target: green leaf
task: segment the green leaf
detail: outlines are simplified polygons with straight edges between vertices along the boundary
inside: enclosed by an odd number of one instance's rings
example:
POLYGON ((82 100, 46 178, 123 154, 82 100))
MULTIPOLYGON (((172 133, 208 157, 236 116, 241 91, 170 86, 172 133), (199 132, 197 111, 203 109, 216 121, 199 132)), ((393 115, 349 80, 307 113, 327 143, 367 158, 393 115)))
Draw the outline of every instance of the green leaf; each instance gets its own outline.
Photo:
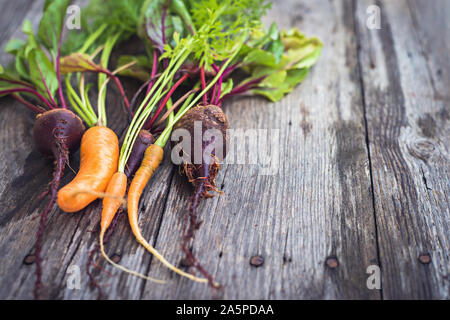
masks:
MULTIPOLYGON (((271 86, 275 83, 271 79, 270 83, 266 83, 266 78, 260 85, 260 87, 251 90, 250 92, 254 94, 261 95, 267 98, 273 102, 279 101, 285 94, 289 93, 294 89, 296 85, 303 81, 307 75, 309 70, 310 69, 306 68, 302 69, 293 69, 288 71, 284 71, 284 81, 277 86, 271 86)), ((283 75, 278 76, 273 78, 280 81, 283 75)))
MULTIPOLYGON (((24 87, 23 86, 22 84, 17 84, 9 82, 6 80, 19 81, 20 81, 19 77, 15 74, 14 70, 9 69, 5 69, 0 64, 0 90, 5 90, 24 87)), ((9 94, 2 94, 4 95, 0 95, 0 97, 4 96, 9 94)))
POLYGON ((250 40, 247 44, 251 43, 262 47, 254 48, 247 47, 242 51, 240 57, 244 56, 244 70, 248 72, 249 76, 240 83, 244 83, 263 77, 263 80, 254 88, 249 91, 254 94, 262 95, 272 101, 278 101, 286 94, 292 91, 294 87, 303 81, 307 75, 310 67, 315 64, 320 56, 323 44, 320 40, 314 37, 309 38, 296 29, 284 30, 279 33, 274 23, 264 36, 258 35, 258 39, 254 41, 250 40))
POLYGON ((26 20, 23 25, 22 30, 28 37, 27 41, 25 46, 23 46, 21 51, 16 54, 23 56, 21 57, 27 58, 27 57, 29 53, 32 49, 40 48, 40 46, 33 31, 32 23, 28 20, 26 20))
POLYGON ((44 45, 52 54, 53 58, 56 58, 57 54, 57 50, 60 38, 61 33, 63 28, 66 11, 70 0, 47 0, 44 7, 44 12, 39 25, 37 34, 39 39, 44 45))
POLYGON ((186 25, 188 29, 195 33, 196 29, 191 16, 183 0, 172 0, 170 9, 180 17, 186 25))
POLYGON ((27 80, 30 80, 30 78, 27 65, 24 59, 20 56, 16 56, 15 59, 14 65, 15 65, 16 70, 20 76, 21 77, 27 80))
POLYGON ((283 30, 280 35, 285 49, 285 53, 282 58, 283 62, 282 63, 289 68, 303 68, 310 67, 317 62, 320 55, 323 44, 318 38, 314 37, 308 38, 302 33, 295 28, 287 31, 283 30))
POLYGON ((8 53, 15 55, 16 54, 22 51, 25 45, 25 42, 19 39, 11 39, 7 44, 5 47, 5 52, 8 53))
POLYGON ((27 20, 24 21, 22 28, 22 32, 28 35, 32 34, 33 35, 34 35, 33 28, 31 21, 27 19, 27 20))
POLYGON ((279 35, 278 28, 275 22, 273 22, 270 27, 268 33, 269 38, 273 40, 275 40, 279 39, 279 35))
POLYGON ((148 80, 150 76, 150 72, 151 64, 149 60, 146 56, 128 56, 126 55, 119 57, 117 69, 118 68, 134 61, 137 63, 131 66, 126 69, 119 72, 119 75, 131 77, 138 79, 144 82, 148 80))
POLYGON ((73 53, 69 55, 61 58, 60 63, 60 68, 61 74, 66 74, 76 72, 98 71, 102 69, 102 67, 93 61, 88 54, 77 53, 73 53))
POLYGON ((276 40, 272 41, 269 43, 268 50, 269 51, 272 53, 275 58, 277 64, 279 63, 283 54, 284 50, 284 46, 280 38, 276 40))
POLYGON ((309 68, 305 68, 303 69, 296 69, 288 70, 285 82, 288 83, 289 86, 293 88, 294 87, 305 79, 309 72, 309 68))
POLYGON ((147 42, 149 39, 151 45, 157 48, 162 53, 166 44, 170 44, 176 47, 176 35, 181 35, 185 34, 182 18, 174 15, 170 15, 170 2, 163 0, 150 0, 145 2, 141 10, 141 14, 138 25, 138 35, 147 42))
POLYGON ((233 82, 232 78, 230 78, 224 83, 222 83, 220 97, 221 98, 230 92, 233 88, 233 82))
POLYGON ((274 56, 271 52, 264 51, 261 49, 255 49, 251 51, 250 51, 244 59, 242 64, 256 64, 271 67, 276 67, 277 64, 274 56))
POLYGON ((275 72, 266 77, 259 85, 259 86, 263 87, 272 88, 276 88, 283 85, 287 75, 287 71, 283 70, 277 72, 275 72))
POLYGON ((281 98, 285 95, 284 94, 289 92, 292 90, 289 86, 288 84, 283 84, 281 87, 277 88, 259 88, 250 90, 250 92, 257 95, 261 95, 273 102, 275 102, 282 99, 281 98))
POLYGON ((35 49, 30 52, 29 57, 29 66, 30 78, 31 82, 35 85, 39 92, 48 97, 48 94, 45 86, 43 80, 43 78, 53 98, 55 93, 58 88, 58 80, 56 74, 54 70, 53 65, 46 55, 42 50, 35 49))
POLYGON ((303 68, 308 68, 315 64, 319 58, 321 54, 322 47, 318 47, 310 54, 304 57, 297 63, 292 67, 300 69, 303 68))

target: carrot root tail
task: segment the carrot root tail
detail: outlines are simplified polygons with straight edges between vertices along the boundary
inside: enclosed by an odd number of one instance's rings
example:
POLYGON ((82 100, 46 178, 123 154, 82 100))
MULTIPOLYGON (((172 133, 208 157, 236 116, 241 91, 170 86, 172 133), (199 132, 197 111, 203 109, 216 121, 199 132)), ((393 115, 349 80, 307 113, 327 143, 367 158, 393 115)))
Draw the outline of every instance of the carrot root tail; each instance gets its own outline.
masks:
MULTIPOLYGON (((89 279, 89 284, 93 289, 97 289, 98 293, 97 300, 101 300, 103 296, 103 292, 101 286, 96 280, 93 273, 90 271, 92 265, 95 269, 99 267, 94 263, 94 259, 100 248, 100 244, 96 244, 94 248, 90 251, 86 265, 86 273, 89 279)), ((119 210, 118 214, 114 218, 110 226, 107 230, 104 239, 104 243, 107 243, 114 231, 117 226, 119 221, 123 215, 123 210, 119 210)), ((101 271, 106 273, 106 271, 102 270, 101 271)))
POLYGON ((176 267, 166 260, 153 246, 148 243, 142 235, 139 230, 133 230, 134 233, 136 238, 140 244, 166 267, 182 277, 185 277, 193 281, 203 283, 208 283, 210 279, 196 277, 196 276, 186 272, 176 267))
POLYGON ((109 198, 113 198, 121 201, 122 208, 124 208, 124 210, 127 206, 127 202, 125 198, 110 193, 104 192, 100 192, 89 190, 79 190, 73 192, 73 196, 75 197, 80 194, 88 194, 93 195, 100 199, 109 198))
POLYGON ((111 264, 115 267, 125 272, 143 279, 146 280, 161 284, 165 284, 167 282, 166 281, 153 278, 129 269, 121 265, 116 263, 110 259, 110 258, 106 253, 104 247, 104 240, 105 230, 101 230, 99 239, 100 245, 100 250, 102 254, 103 257, 111 264))

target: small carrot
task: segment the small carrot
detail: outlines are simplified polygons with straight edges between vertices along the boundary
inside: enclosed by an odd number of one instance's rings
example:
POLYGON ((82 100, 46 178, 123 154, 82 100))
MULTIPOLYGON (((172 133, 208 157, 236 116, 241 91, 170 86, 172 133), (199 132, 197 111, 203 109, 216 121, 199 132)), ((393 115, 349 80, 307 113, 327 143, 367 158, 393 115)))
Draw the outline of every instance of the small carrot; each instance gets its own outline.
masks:
POLYGON ((198 282, 207 283, 209 279, 196 277, 193 275, 185 272, 174 266, 170 263, 152 246, 148 243, 142 235, 138 222, 138 206, 140 197, 149 180, 162 161, 164 152, 162 147, 153 143, 146 149, 143 160, 132 181, 129 188, 127 201, 129 222, 132 230, 138 242, 157 258, 160 262, 171 270, 180 275, 198 282))
POLYGON ((109 181, 117 169, 119 154, 119 143, 116 134, 109 128, 102 126, 94 126, 87 130, 82 138, 80 156, 80 168, 75 178, 58 192, 58 204, 61 209, 66 212, 76 212, 81 210, 99 197, 96 193, 105 191, 109 181))
POLYGON ((108 196, 104 197, 103 202, 103 206, 101 218, 101 222, 100 226, 101 228, 101 232, 105 232, 112 222, 115 215, 121 204, 121 200, 124 196, 126 191, 127 183, 127 177, 124 173, 120 172, 116 172, 112 177, 108 184, 107 188, 105 193, 112 196, 108 196))
POLYGON ((103 206, 100 226, 101 226, 99 239, 100 247, 102 254, 108 262, 112 264, 118 268, 126 272, 142 278, 148 280, 158 283, 165 283, 165 281, 160 280, 149 277, 128 269, 112 261, 106 253, 104 247, 104 236, 122 202, 121 200, 124 196, 126 191, 127 185, 127 176, 122 172, 116 172, 112 177, 108 184, 103 201, 103 206))

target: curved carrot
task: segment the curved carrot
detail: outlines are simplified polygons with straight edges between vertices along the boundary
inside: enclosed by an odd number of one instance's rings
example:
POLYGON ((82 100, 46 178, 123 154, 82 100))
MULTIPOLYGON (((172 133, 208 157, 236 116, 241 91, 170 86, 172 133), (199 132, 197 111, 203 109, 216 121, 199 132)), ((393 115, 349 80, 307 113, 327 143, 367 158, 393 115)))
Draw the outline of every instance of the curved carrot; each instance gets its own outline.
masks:
POLYGON ((141 233, 138 222, 138 206, 140 197, 147 183, 162 161, 164 152, 162 147, 152 144, 146 149, 143 160, 132 181, 129 188, 127 201, 129 222, 132 230, 139 243, 143 246, 160 261, 160 262, 171 270, 180 275, 195 281, 200 282, 207 283, 208 279, 195 277, 194 275, 187 273, 174 266, 170 263, 154 248, 145 240, 141 233))
POLYGON ((59 207, 66 212, 74 212, 82 210, 90 203, 98 198, 97 192, 104 192, 112 176, 117 170, 119 155, 119 143, 116 134, 109 128, 102 126, 94 126, 87 130, 82 137, 80 155, 80 168, 75 178, 68 184, 59 190, 57 200, 59 207))
POLYGON ((105 232, 113 220, 115 215, 121 204, 121 200, 124 196, 126 191, 127 183, 127 177, 124 173, 120 172, 116 172, 112 177, 108 184, 105 194, 110 195, 103 198, 103 207, 101 217, 101 221, 100 225, 101 227, 101 231, 105 232))
POLYGON ((106 253, 104 247, 104 236, 121 204, 127 188, 127 176, 122 172, 116 172, 112 177, 108 184, 103 201, 103 206, 100 225, 101 227, 99 239, 101 252, 106 260, 118 268, 126 272, 142 278, 148 280, 159 283, 165 283, 165 281, 152 278, 126 268, 112 261, 106 253))
MULTIPOLYGON (((128 210, 130 221, 132 221, 131 216, 132 218, 131 212, 137 212, 138 208, 139 200, 142 193, 149 180, 153 174, 159 166, 163 158, 164 151, 162 147, 152 144, 146 150, 140 166, 135 175, 130 185, 128 196, 128 210)), ((136 222, 137 220, 137 213, 136 215, 136 222)))

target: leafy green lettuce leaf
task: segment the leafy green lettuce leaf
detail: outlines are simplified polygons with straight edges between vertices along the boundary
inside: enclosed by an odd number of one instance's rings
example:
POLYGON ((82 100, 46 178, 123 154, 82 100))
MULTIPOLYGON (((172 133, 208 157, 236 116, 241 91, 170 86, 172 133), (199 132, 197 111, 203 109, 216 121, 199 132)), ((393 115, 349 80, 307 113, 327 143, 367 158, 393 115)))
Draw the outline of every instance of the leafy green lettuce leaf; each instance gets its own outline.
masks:
POLYGON ((253 80, 262 79, 250 92, 254 94, 262 95, 272 101, 278 101, 286 94, 292 91, 294 87, 304 80, 308 73, 310 68, 316 63, 320 56, 323 44, 318 38, 314 37, 309 38, 296 29, 278 31, 276 25, 272 24, 267 33, 254 35, 247 47, 240 53, 246 56, 243 60, 242 68, 250 75, 240 83, 246 83, 253 80))
POLYGON ((39 25, 37 35, 40 41, 51 53, 54 59, 57 55, 58 45, 60 40, 60 36, 63 28, 66 11, 70 0, 46 0, 44 8, 44 13, 39 25))

